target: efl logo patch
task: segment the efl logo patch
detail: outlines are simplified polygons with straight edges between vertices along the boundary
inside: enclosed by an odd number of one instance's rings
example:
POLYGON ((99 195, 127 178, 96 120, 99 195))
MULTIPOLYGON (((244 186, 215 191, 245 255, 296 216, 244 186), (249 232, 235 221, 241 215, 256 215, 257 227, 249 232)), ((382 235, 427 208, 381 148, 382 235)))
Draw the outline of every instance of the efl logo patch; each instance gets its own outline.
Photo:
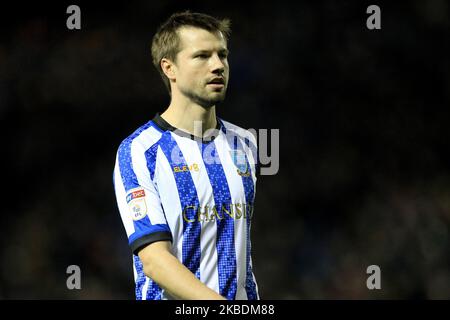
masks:
POLYGON ((126 198, 130 211, 133 220, 137 221, 145 217, 147 213, 147 208, 145 200, 145 193, 144 189, 140 188, 138 188, 130 191, 126 198))

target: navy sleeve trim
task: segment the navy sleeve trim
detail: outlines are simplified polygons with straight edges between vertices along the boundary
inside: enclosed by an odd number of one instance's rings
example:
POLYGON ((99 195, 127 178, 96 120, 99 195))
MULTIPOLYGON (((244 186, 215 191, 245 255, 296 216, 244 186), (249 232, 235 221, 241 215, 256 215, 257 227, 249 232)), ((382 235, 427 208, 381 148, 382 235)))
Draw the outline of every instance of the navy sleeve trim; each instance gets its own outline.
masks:
POLYGON ((149 244, 159 241, 163 241, 168 240, 172 242, 172 236, 170 232, 162 231, 158 232, 155 232, 144 236, 137 239, 133 242, 130 244, 133 254, 137 255, 139 251, 149 244))

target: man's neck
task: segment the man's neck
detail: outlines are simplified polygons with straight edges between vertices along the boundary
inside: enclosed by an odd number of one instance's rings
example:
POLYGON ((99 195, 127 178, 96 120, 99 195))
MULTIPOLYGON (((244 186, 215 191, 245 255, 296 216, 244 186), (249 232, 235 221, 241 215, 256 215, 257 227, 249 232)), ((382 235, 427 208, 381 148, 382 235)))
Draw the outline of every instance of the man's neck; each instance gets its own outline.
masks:
POLYGON ((207 129, 215 129, 217 125, 215 106, 208 108, 204 108, 194 102, 190 101, 179 102, 172 100, 166 111, 161 114, 161 117, 171 125, 176 128, 180 129, 198 137, 202 137, 207 129))

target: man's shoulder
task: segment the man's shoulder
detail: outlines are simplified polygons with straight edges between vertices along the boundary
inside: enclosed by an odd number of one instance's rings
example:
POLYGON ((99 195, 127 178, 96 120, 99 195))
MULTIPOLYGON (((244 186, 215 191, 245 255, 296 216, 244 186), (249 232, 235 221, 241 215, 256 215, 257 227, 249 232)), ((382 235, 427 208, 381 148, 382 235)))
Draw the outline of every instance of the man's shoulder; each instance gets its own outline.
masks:
POLYGON ((127 150, 131 150, 132 146, 135 149, 139 149, 143 151, 147 151, 149 149, 157 143, 161 137, 162 133, 160 129, 156 126, 152 119, 139 127, 133 132, 124 139, 122 141, 119 146, 118 151, 119 152, 127 150))

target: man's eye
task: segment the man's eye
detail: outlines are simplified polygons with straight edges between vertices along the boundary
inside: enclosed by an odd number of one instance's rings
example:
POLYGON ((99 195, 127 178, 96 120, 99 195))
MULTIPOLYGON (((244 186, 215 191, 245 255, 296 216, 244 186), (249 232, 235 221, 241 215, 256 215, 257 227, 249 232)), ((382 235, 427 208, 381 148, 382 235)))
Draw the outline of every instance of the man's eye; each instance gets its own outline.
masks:
POLYGON ((207 57, 207 55, 205 54, 200 54, 194 57, 204 59, 208 58, 207 57))

